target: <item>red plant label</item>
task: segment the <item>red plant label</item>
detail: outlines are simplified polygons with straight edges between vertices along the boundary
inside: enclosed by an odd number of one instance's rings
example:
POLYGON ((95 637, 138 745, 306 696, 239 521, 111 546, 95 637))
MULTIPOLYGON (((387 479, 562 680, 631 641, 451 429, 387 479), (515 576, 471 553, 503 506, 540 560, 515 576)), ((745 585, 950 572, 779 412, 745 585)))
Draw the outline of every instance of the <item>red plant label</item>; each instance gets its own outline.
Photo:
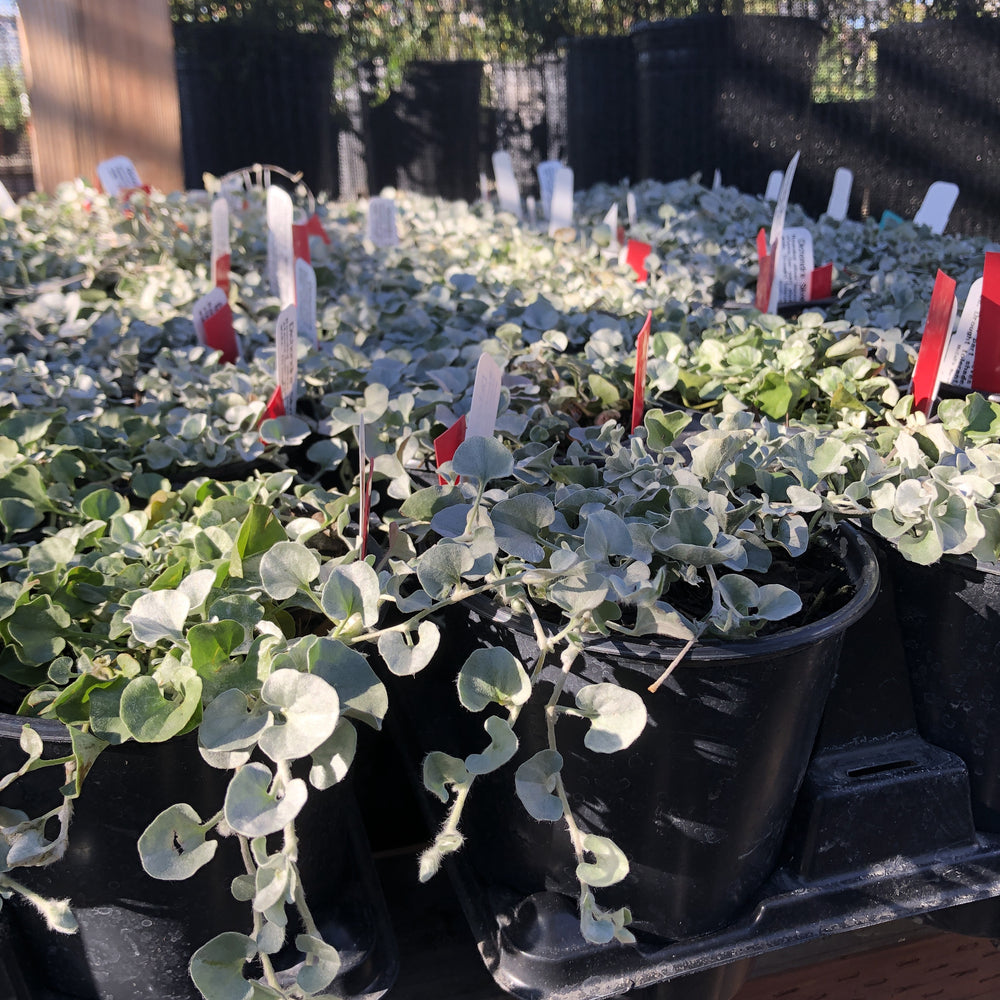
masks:
POLYGON ((637 282, 644 282, 648 277, 648 272, 645 267, 645 262, 652 250, 651 244, 629 239, 626 245, 626 261, 635 273, 637 282))
POLYGON ((651 329, 652 311, 649 311, 645 321, 636 339, 636 365, 634 381, 634 392, 630 429, 632 433, 642 423, 645 409, 645 389, 648 349, 649 340, 651 329))
POLYGON ((810 274, 809 300, 814 301, 829 298, 832 294, 832 284, 833 264, 831 262, 814 269, 810 274))
POLYGON ((239 357, 240 352, 236 333, 233 326, 232 310, 227 302, 224 307, 207 318, 204 323, 205 346, 222 352, 222 361, 226 363, 235 364, 239 357))
POLYGON ((267 404, 257 425, 258 430, 265 420, 281 417, 286 415, 282 391, 280 385, 278 385, 267 404))
POLYGON ((770 255, 765 231, 762 227, 757 236, 757 247, 759 267, 759 273, 756 291, 755 305, 758 310, 763 313, 767 312, 774 275, 773 266, 773 257, 770 255))
MULTIPOLYGON (((447 462, 451 461, 460 444, 464 442, 466 435, 466 418, 464 415, 434 440, 435 461, 439 470, 447 462)), ((439 471, 439 484, 445 485, 446 481, 439 471)))
POLYGON ((936 277, 927 319, 924 329, 913 378, 914 407, 925 414, 929 414, 937 381, 940 364, 949 335, 954 312, 956 282, 939 270, 936 277))
POLYGON ((228 253, 214 259, 212 263, 213 271, 213 284, 224 291, 228 295, 230 288, 230 277, 231 257, 228 253))
POLYGON ((988 393, 1000 392, 1000 252, 986 253, 973 370, 972 389, 988 393))
POLYGON ((293 226, 293 253, 296 261, 302 260, 307 264, 311 264, 311 253, 309 243, 309 234, 305 224, 295 223, 293 226))

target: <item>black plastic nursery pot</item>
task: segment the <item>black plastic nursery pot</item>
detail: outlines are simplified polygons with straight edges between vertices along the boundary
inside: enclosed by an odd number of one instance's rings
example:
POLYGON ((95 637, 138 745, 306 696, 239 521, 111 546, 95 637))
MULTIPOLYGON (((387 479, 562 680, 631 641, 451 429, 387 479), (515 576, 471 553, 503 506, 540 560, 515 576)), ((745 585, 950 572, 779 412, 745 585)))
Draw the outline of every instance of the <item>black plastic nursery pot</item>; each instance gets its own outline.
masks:
POLYGON ((582 190, 602 181, 613 183, 635 175, 635 109, 636 102, 635 57, 629 37, 596 36, 571 38, 567 42, 566 70, 567 142, 568 161, 574 172, 575 187, 582 190))
MULTIPOLYGON (((220 837, 216 856, 190 879, 177 882, 155 881, 142 870, 137 847, 138 836, 158 813, 175 802, 187 802, 205 819, 220 809, 229 775, 202 762, 193 736, 163 744, 130 744, 106 749, 96 762, 75 805, 66 856, 50 867, 14 870, 14 877, 42 895, 69 899, 80 929, 74 936, 50 932, 34 910, 15 895, 0 913, 0 943, 13 1000, 201 1000, 188 974, 189 957, 204 943, 223 931, 252 932, 249 903, 238 903, 229 892, 232 878, 244 871, 236 837, 220 837)), ((382 896, 349 785, 339 785, 322 793, 314 792, 296 823, 300 838, 299 864, 311 909, 326 940, 339 949, 344 966, 331 988, 338 996, 373 999, 384 994, 395 978, 398 960, 382 896)), ((61 768, 53 767, 20 778, 4 792, 3 806, 36 815, 58 802, 57 789, 66 780, 61 768)), ((15 771, 25 758, 17 743, 25 718, 0 714, 0 771, 15 771)), ((69 754, 68 730, 58 723, 32 719, 31 725, 43 737, 46 758, 69 754)), ((298 960, 293 950, 274 956, 276 969, 290 968, 298 960)))
POLYGON ((632 34, 637 63, 637 153, 639 177, 670 180, 700 171, 704 179, 721 167, 725 182, 746 191, 763 190, 769 171, 783 169, 801 143, 811 104, 811 86, 824 29, 817 22, 803 17, 742 15, 724 16, 704 14, 637 25, 632 34))
MULTIPOLYGON (((583 747, 586 722, 572 718, 559 721, 559 747, 564 758, 563 775, 572 804, 585 832, 610 836, 630 858, 631 873, 620 887, 600 893, 607 905, 630 905, 637 926, 666 939, 686 938, 720 929, 743 909, 774 868, 837 665, 842 633, 873 601, 878 576, 874 557, 864 540, 846 532, 838 555, 846 561, 856 592, 845 608, 820 622, 767 637, 694 647, 663 687, 653 695, 646 690, 680 651, 677 643, 609 641, 590 645, 567 687, 568 695, 584 683, 614 682, 643 695, 650 718, 645 731, 627 751, 599 756, 583 747)), ((525 894, 553 888, 576 895, 575 861, 565 824, 537 824, 514 799, 509 773, 488 775, 468 801, 466 831, 471 860, 497 882, 525 894), (493 834, 505 826, 513 828, 506 844, 493 834)), ((473 610, 470 632, 502 642, 525 664, 533 664, 538 652, 529 622, 511 617, 503 608, 473 610)), ((527 710, 518 722, 519 763, 547 746, 544 714, 527 710)), ((542 692, 557 676, 557 665, 543 673, 542 692)))
MULTIPOLYGON (((936 565, 922 566, 907 561, 894 546, 884 544, 889 574, 896 603, 900 638, 908 670, 918 730, 925 740, 956 755, 966 764, 973 819, 977 831, 1000 835, 1000 677, 996 668, 1000 642, 1000 565, 979 563, 970 557, 946 557, 936 565)), ((936 912, 927 919, 937 925, 956 932, 994 938, 1000 936, 1000 898, 991 898, 936 912)))
POLYGON ((697 15, 638 25, 633 31, 632 39, 636 54, 636 114, 637 169, 639 177, 668 180, 714 169, 718 154, 714 123, 726 54, 729 49, 728 21, 724 18, 710 15, 697 15))
MULTIPOLYGON (((726 967, 745 958, 735 949, 689 976, 655 985, 666 976, 651 966, 623 976, 615 961, 630 967, 668 941, 693 940, 721 929, 748 912, 775 869, 837 665, 843 633, 873 603, 878 583, 877 563, 867 543, 848 528, 824 544, 846 567, 854 593, 838 611, 813 623, 762 638, 696 646, 655 695, 645 691, 679 652, 678 644, 653 638, 648 642, 602 641, 589 645, 566 687, 568 696, 585 683, 611 682, 642 694, 650 717, 645 731, 628 749, 605 756, 584 748, 585 722, 567 716, 556 724, 563 780, 582 832, 610 836, 630 859, 630 873, 621 885, 597 891, 600 906, 630 906, 641 957, 622 958, 627 949, 608 945, 603 957, 581 939, 576 908, 575 861, 565 824, 535 822, 514 795, 513 768, 548 745, 542 703, 559 667, 545 666, 536 707, 525 705, 515 728, 520 743, 516 758, 502 770, 476 779, 463 815, 464 846, 455 861, 456 882, 487 962, 501 966, 498 982, 519 997, 610 997, 636 985, 655 989, 657 999, 733 997, 748 972, 726 967)), ((439 750, 461 757, 483 745, 482 718, 460 708, 454 693, 454 672, 471 650, 485 644, 506 646, 529 670, 538 652, 529 622, 503 608, 475 601, 446 622, 447 650, 406 690, 405 724, 422 751, 439 750)))
POLYGON ((990 231, 990 214, 1000 195, 1000 151, 994 137, 1000 117, 994 100, 1000 86, 1000 24, 995 17, 928 18, 918 23, 901 22, 884 28, 875 35, 878 51, 876 65, 877 76, 873 132, 888 159, 888 169, 870 178, 872 214, 889 208, 906 218, 913 218, 929 184, 940 179, 957 183, 961 194, 949 221, 953 231, 971 235, 997 235, 990 231), (964 150, 958 159, 949 154, 954 149, 964 150))
POLYGON ((453 199, 474 200, 478 191, 479 173, 480 96, 483 71, 483 63, 475 60, 446 61, 414 61, 407 66, 396 103, 392 141, 397 171, 397 184, 401 189, 453 199))
POLYGON ((910 677, 918 728, 925 739, 958 755, 969 769, 973 815, 978 829, 1000 834, 1000 673, 996 670, 1000 641, 1000 566, 980 564, 968 557, 947 557, 934 566, 922 566, 906 561, 894 547, 887 546, 901 638, 910 677))
POLYGON ((331 111, 334 63, 340 40, 324 35, 275 30, 231 20, 217 23, 174 24, 174 33, 182 131, 185 186, 200 189, 204 171, 219 175, 258 163, 272 163, 302 174, 312 191, 338 191, 337 126, 331 111))

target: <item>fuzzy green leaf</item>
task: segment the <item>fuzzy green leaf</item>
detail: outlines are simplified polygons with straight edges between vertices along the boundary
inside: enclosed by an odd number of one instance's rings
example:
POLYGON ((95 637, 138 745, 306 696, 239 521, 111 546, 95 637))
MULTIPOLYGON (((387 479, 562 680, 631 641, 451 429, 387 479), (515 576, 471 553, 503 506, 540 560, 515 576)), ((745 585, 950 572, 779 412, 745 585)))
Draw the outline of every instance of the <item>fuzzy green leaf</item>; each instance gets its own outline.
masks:
POLYGON ((370 627, 375 625, 378 619, 378 603, 380 592, 378 578, 373 568, 365 562, 357 562, 344 566, 335 566, 323 588, 321 599, 323 610, 333 622, 340 624, 356 621, 358 626, 370 627))
POLYGON ((326 988, 337 976, 341 967, 341 959, 337 950, 320 938, 312 935, 300 934, 295 939, 295 947, 307 956, 305 963, 298 973, 296 979, 298 985, 306 994, 312 994, 326 988))
POLYGON ((518 741, 508 721, 498 716, 489 716, 483 725, 491 740, 489 747, 481 753, 470 754, 464 761, 468 772, 473 775, 481 775, 497 770, 513 758, 518 748, 518 741))
POLYGON ((530 696, 531 686, 528 674, 514 656, 502 646, 473 650, 460 669, 458 679, 458 691, 461 704, 470 711, 482 711, 491 703, 496 703, 506 708, 524 704, 530 696))
POLYGON ((313 787, 321 790, 328 788, 342 780, 347 774, 355 755, 357 746, 357 731, 348 719, 342 718, 338 721, 333 733, 311 753, 312 765, 309 772, 309 782, 313 787))
POLYGON ((202 721, 198 731, 200 746, 215 753, 246 749, 253 746, 262 732, 273 723, 273 717, 266 707, 248 698, 245 692, 238 689, 229 689, 216 697, 204 708, 202 721))
POLYGON ((294 595, 299 589, 308 590, 309 585, 320 573, 320 564, 314 553, 299 542, 278 542, 264 554, 260 566, 260 574, 263 585, 269 596, 277 600, 284 600, 294 595))
POLYGON ((274 711, 276 718, 273 724, 260 732, 257 741, 262 751, 275 761, 299 759, 308 755, 325 741, 334 731, 341 710, 337 691, 320 676, 289 669, 279 669, 270 675, 262 686, 261 699, 274 711))
POLYGON ((629 864, 625 855, 610 838, 589 834, 583 838, 583 846, 586 851, 594 855, 595 860, 591 863, 584 862, 577 866, 576 875, 579 881, 596 888, 611 886, 620 882, 629 874, 629 864))
POLYGON ((457 449, 452 460, 452 468, 456 475, 485 484, 492 480, 506 478, 512 474, 514 465, 513 456, 500 441, 492 437, 488 438, 476 436, 465 440, 457 449))
POLYGON ((439 751, 433 751, 425 758, 423 766, 423 782, 425 787, 443 802, 447 802, 449 797, 448 788, 467 785, 471 781, 471 777, 463 761, 439 751))
POLYGON ((156 671, 156 676, 142 675, 131 679, 121 694, 121 718, 132 737, 140 742, 164 742, 181 733, 200 710, 202 681, 192 668, 168 663, 156 671))
POLYGON ((390 672, 397 676, 411 676, 425 668, 432 660, 440 642, 440 631, 434 623, 427 621, 421 621, 418 626, 416 643, 409 645, 404 635, 394 632, 385 633, 378 639, 378 650, 390 672))
POLYGON ((124 621, 131 626, 133 634, 137 641, 145 645, 153 645, 162 639, 167 639, 173 642, 182 642, 184 638, 183 627, 191 608, 191 600, 178 590, 162 590, 150 592, 139 597, 134 603, 129 613, 124 616, 124 621))
POLYGON ((646 726, 647 714, 644 702, 638 694, 613 683, 599 683, 584 686, 576 693, 576 704, 590 722, 590 728, 584 739, 585 745, 591 750, 601 753, 611 753, 630 746, 646 726))
POLYGON ((423 553, 417 561, 416 569, 418 580, 425 591, 435 600, 447 598, 462 585, 463 574, 471 572, 475 562, 475 558, 469 546, 457 542, 443 541, 437 543, 423 553))
POLYGON ((243 966, 255 957, 257 950, 256 942, 246 935, 235 932, 226 932, 213 938, 195 952, 190 963, 190 976, 205 1000, 251 1000, 254 992, 253 986, 243 978, 243 966))
POLYGON ((557 751, 546 749, 538 752, 518 767, 515 777, 515 788, 517 794, 528 813, 536 820, 554 822, 563 818, 563 806, 558 796, 553 793, 556 786, 556 780, 563 763, 562 757, 557 751))
POLYGON ((11 615, 8 626, 16 655, 23 664, 46 664, 60 654, 66 646, 62 634, 71 627, 71 618, 64 609, 54 604, 46 594, 16 607, 11 615))
POLYGON ((182 880, 188 878, 213 858, 219 842, 206 840, 206 830, 196 811, 186 802, 170 806, 156 817, 139 837, 138 848, 143 868, 152 877, 163 880, 182 880))
POLYGON ((272 775, 267 766, 254 762, 246 765, 234 775, 227 789, 224 807, 225 821, 238 833, 250 838, 262 837, 279 831, 297 816, 308 798, 308 788, 302 779, 293 779, 282 788, 272 788, 272 775))

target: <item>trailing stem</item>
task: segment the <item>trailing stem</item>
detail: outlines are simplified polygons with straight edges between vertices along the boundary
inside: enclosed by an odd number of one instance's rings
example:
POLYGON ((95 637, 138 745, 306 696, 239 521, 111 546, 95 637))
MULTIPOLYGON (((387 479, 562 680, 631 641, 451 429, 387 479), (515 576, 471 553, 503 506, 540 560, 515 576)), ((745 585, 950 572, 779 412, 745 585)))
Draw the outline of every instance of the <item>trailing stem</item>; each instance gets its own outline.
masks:
MULTIPOLYGON (((270 987, 281 993, 281 988, 269 955, 258 951, 259 957, 265 980, 270 987)), ((242 857, 247 874, 255 879, 257 868, 253 858, 248 838, 242 835, 237 835, 242 857)), ((253 936, 256 941, 263 927, 263 914, 253 908, 253 936)))
MULTIPOLYGON (((548 746, 551 751, 558 752, 555 730, 555 725, 558 714, 558 702, 574 662, 582 650, 578 644, 570 643, 561 654, 561 673, 553 687, 553 691, 545 707, 545 712, 548 746)), ((582 864, 585 860, 582 832, 574 818, 560 770, 555 776, 555 792, 562 806, 564 818, 566 822, 577 863, 582 864)))

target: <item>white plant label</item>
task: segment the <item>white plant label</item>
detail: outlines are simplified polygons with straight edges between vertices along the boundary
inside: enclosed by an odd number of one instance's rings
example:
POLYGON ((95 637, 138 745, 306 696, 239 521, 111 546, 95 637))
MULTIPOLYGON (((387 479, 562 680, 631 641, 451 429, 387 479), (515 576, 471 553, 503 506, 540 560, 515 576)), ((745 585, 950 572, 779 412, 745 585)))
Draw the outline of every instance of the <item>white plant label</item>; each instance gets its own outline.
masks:
POLYGON ((514 172, 510 154, 504 151, 498 151, 493 153, 492 160, 495 180, 500 210, 514 215, 519 219, 523 219, 520 190, 514 172))
POLYGON ((776 201, 778 197, 783 181, 783 171, 777 170, 770 173, 767 183, 764 196, 765 200, 772 201, 776 201))
POLYGON ((780 283, 777 279, 781 272, 781 242, 792 184, 800 153, 796 152, 793 156, 783 176, 778 194, 769 238, 770 252, 774 259, 773 272, 775 279, 772 283, 771 293, 768 308, 768 313, 774 313, 778 305, 778 292, 780 283))
POLYGON ((217 263, 221 258, 231 256, 229 206, 225 197, 219 196, 213 200, 211 212, 211 234, 212 242, 211 256, 212 274, 216 275, 217 263))
POLYGON ((850 197, 853 185, 853 171, 840 166, 835 172, 833 183, 826 213, 829 217, 838 221, 843 221, 847 215, 850 197))
POLYGON ((193 309, 193 319, 197 340, 200 345, 206 346, 205 323, 214 315, 228 304, 228 298, 223 289, 216 287, 195 302, 193 309))
POLYGON ((296 314, 298 334, 306 338, 314 347, 318 347, 317 310, 317 285, 315 271, 304 259, 297 259, 295 263, 296 314))
POLYGON ((636 199, 634 193, 630 191, 626 195, 626 205, 628 224, 630 228, 636 225, 637 219, 637 208, 636 199))
POLYGON ((773 279, 778 286, 778 303, 796 303, 808 301, 811 275, 814 267, 813 239, 810 231, 803 227, 784 228, 781 238, 781 245, 778 266, 773 279))
POLYGON ((964 388, 971 388, 983 284, 983 279, 979 278, 972 284, 961 315, 957 328, 948 341, 943 359, 939 368, 935 397, 938 392, 938 387, 942 382, 964 388))
POLYGON ((367 237, 376 247, 393 247, 399 245, 399 240, 396 221, 396 203, 394 199, 378 196, 370 199, 368 208, 367 225, 367 237))
POLYGON ((492 437, 494 434, 501 392, 502 370, 492 356, 483 353, 477 365, 470 411, 466 419, 466 439, 473 437, 492 437))
POLYGON ((618 235, 618 217, 619 211, 617 203, 614 203, 603 218, 603 224, 609 228, 611 234, 610 243, 604 252, 608 255, 612 255, 617 256, 619 250, 618 235))
POLYGON ((537 173, 539 184, 541 209, 543 218, 550 219, 551 203, 556 175, 563 165, 559 160, 549 160, 538 164, 537 173))
POLYGON ((573 197, 574 175, 572 169, 568 167, 560 167, 555 176, 549 215, 549 235, 553 235, 556 231, 573 227, 573 197))
POLYGON ((5 185, 0 180, 0 213, 6 213, 16 210, 16 204, 5 185))
POLYGON ((717 167, 714 172, 711 191, 720 191, 722 186, 721 172, 717 167))
POLYGON ((535 199, 531 196, 526 197, 526 206, 529 225, 533 227, 537 224, 537 208, 535 199))
POLYGON ((298 342, 296 308, 292 305, 282 309, 277 319, 275 339, 276 357, 276 378, 281 389, 286 415, 295 415, 297 398, 298 342))
POLYGON ((490 199, 489 184, 487 176, 485 172, 480 172, 479 176, 480 200, 484 203, 488 203, 490 199))
POLYGON ((915 224, 928 226, 934 234, 939 235, 943 233, 959 193, 959 189, 956 184, 942 181, 936 181, 930 185, 922 203, 914 218, 915 224))
POLYGON ((117 198, 122 193, 130 189, 142 187, 142 182, 132 160, 124 156, 118 156, 101 162, 97 167, 97 176, 103 190, 111 197, 117 198))
POLYGON ((283 188, 273 185, 267 189, 266 208, 268 228, 268 271, 272 293, 277 296, 283 310, 295 303, 295 285, 293 227, 294 210, 291 196, 283 188))

